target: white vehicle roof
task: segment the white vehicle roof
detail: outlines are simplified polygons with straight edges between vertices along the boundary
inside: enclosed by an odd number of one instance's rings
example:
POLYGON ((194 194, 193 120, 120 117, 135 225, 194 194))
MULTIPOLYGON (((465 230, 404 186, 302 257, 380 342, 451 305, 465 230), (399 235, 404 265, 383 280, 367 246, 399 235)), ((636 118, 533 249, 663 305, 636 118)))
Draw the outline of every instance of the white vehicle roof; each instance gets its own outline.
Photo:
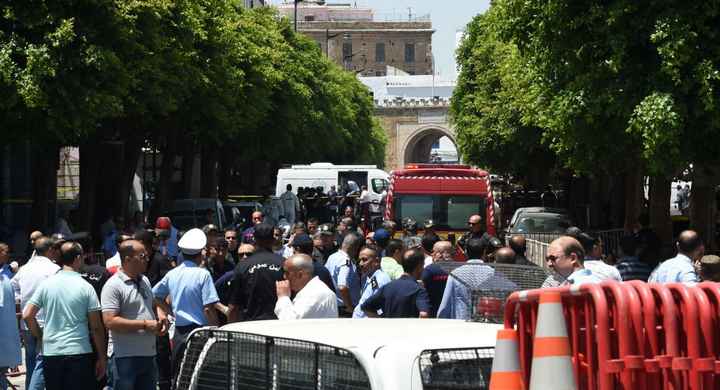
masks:
POLYGON ((290 338, 324 344, 350 350, 357 349, 375 350, 380 347, 398 345, 415 346, 418 352, 429 349, 475 347, 494 347, 497 330, 502 329, 502 325, 462 321, 463 320, 429 319, 323 319, 317 320, 283 321, 256 321, 235 323, 224 326, 220 329, 277 337, 290 338))
MULTIPOLYGON (((291 165, 290 169, 344 169, 353 169, 360 170, 373 169, 377 169, 377 165, 336 165, 332 163, 320 162, 319 163, 305 164, 291 165)), ((283 169, 288 169, 287 167, 283 169)))

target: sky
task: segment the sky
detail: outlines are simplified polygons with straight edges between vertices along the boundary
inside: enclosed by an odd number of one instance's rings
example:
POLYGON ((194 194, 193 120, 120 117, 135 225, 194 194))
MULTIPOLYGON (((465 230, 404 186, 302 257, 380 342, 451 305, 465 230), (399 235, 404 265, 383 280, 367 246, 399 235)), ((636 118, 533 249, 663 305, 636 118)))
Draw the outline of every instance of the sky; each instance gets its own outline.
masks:
MULTIPOLYGON (((340 3, 350 3, 375 9, 376 19, 384 20, 386 16, 396 15, 397 18, 407 18, 409 12, 408 8, 412 8, 412 14, 418 16, 430 14, 435 32, 433 36, 433 49, 436 65, 436 72, 443 78, 454 78, 456 74, 454 56, 456 31, 463 28, 476 15, 488 9, 490 0, 356 0, 329 0, 329 2, 340 3)), ((281 4, 283 0, 271 0, 271 4, 281 4)))

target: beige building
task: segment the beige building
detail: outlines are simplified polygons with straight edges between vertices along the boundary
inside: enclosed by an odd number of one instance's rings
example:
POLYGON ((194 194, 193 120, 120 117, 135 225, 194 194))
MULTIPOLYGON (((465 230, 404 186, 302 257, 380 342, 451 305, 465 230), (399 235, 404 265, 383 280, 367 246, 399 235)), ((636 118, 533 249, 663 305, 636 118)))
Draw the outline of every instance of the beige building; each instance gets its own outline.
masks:
MULTIPOLYGON (((433 71, 432 42, 433 29, 429 16, 420 17, 409 15, 404 18, 397 16, 383 18, 375 14, 372 9, 355 7, 349 4, 327 4, 321 1, 305 1, 298 4, 298 30, 313 38, 321 49, 331 59, 348 70, 363 76, 408 75, 431 75, 433 71)), ((294 4, 290 2, 279 6, 280 13, 294 21, 294 4)))

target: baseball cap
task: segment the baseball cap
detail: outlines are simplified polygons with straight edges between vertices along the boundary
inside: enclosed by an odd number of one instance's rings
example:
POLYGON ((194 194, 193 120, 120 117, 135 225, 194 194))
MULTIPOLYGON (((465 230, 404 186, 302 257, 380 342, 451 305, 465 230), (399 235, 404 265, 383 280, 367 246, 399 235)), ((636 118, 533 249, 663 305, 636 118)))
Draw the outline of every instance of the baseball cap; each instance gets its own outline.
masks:
POLYGON ((387 243, 390 238, 390 233, 386 230, 382 228, 378 228, 374 233, 373 238, 375 242, 379 245, 384 247, 387 243))

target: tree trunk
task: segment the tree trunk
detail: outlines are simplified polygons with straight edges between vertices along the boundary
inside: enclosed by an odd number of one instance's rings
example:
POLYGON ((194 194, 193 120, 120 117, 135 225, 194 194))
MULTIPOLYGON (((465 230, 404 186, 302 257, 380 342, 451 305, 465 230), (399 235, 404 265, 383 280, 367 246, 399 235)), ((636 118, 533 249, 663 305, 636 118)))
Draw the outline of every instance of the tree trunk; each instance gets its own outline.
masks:
POLYGON ((151 216, 155 217, 162 216, 167 213, 170 205, 172 178, 174 171, 174 166, 178 150, 178 138, 177 134, 181 132, 169 130, 165 141, 166 143, 164 150, 161 151, 162 157, 160 172, 160 176, 158 182, 156 196, 153 203, 151 216))
POLYGON ((624 227, 625 231, 632 231, 634 227, 637 223, 642 209, 642 175, 639 165, 633 164, 629 169, 625 176, 625 210, 624 227))
POLYGON ((53 222, 50 217, 51 203, 55 205, 56 196, 57 180, 57 173, 59 162, 59 147, 56 145, 41 145, 32 148, 32 172, 33 178, 32 197, 31 230, 40 229, 45 230, 52 228, 53 222))
POLYGON ((193 144, 186 144, 182 150, 182 175, 181 179, 182 183, 182 194, 179 195, 184 198, 188 198, 192 197, 193 180, 193 176, 195 160, 195 148, 193 144))
POLYGON ((718 182, 718 177, 719 167, 706 165, 696 165, 694 171, 691 193, 690 207, 690 228, 696 231, 704 240, 708 249, 712 249, 716 247, 715 238, 716 205, 715 188, 718 182))
POLYGON ((133 184, 138 162, 142 152, 143 139, 135 137, 125 140, 124 144, 120 180, 118 191, 118 215, 125 216, 126 222, 129 222, 132 217, 129 213, 129 201, 131 192, 133 189, 133 184))
POLYGON ((98 161, 100 156, 99 143, 91 142, 80 145, 79 151, 80 159, 80 184, 78 229, 81 231, 92 232, 93 224, 95 217, 96 196, 101 166, 98 161))
POLYGON ((232 159, 232 155, 228 148, 222 148, 221 151, 221 155, 218 166, 218 198, 223 200, 227 199, 230 192, 231 179, 232 159))
POLYGON ((664 245, 673 242, 673 233, 671 216, 670 214, 671 180, 661 176, 653 176, 650 180, 650 207, 649 211, 650 225, 657 234, 664 245))
POLYGON ((216 147, 208 145, 202 145, 201 164, 201 196, 205 198, 217 198, 218 194, 218 152, 216 147))

